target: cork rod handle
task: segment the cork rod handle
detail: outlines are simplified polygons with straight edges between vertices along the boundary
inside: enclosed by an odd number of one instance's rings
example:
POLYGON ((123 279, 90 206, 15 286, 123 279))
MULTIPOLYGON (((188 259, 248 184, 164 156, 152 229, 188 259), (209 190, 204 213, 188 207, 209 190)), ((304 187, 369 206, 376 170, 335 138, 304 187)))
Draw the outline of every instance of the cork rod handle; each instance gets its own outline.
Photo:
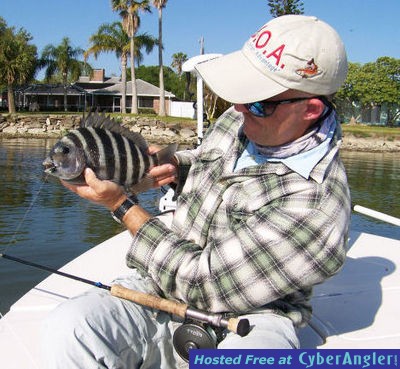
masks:
POLYGON ((129 289, 117 284, 111 286, 111 293, 113 296, 122 298, 136 303, 145 306, 149 307, 169 313, 180 317, 185 318, 188 305, 174 301, 168 300, 160 297, 145 293, 129 289))

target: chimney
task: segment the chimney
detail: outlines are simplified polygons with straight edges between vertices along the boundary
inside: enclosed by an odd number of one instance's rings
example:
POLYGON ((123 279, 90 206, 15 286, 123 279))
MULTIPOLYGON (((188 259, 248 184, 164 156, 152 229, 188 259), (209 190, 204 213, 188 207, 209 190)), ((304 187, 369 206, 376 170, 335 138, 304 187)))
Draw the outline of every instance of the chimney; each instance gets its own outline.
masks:
POLYGON ((104 82, 105 78, 105 70, 103 69, 94 69, 93 72, 92 76, 91 81, 100 82, 104 82))

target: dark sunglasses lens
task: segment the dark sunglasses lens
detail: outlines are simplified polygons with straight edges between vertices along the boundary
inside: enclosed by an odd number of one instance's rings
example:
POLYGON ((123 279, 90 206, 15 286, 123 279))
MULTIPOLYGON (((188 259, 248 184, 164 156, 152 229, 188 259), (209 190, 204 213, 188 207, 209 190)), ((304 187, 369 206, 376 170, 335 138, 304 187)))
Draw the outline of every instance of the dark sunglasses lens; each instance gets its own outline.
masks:
POLYGON ((251 113, 256 116, 261 117, 265 117, 265 113, 263 103, 259 102, 253 102, 255 103, 246 104, 246 106, 250 113, 251 113))

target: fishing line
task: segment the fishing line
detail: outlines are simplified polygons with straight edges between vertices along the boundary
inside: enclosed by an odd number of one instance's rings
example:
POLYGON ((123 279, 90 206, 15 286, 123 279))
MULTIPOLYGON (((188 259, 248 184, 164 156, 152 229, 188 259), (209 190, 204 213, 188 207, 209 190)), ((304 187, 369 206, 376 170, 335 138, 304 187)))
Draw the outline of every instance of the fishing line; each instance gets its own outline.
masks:
POLYGON ((36 203, 42 190, 45 183, 46 183, 47 179, 50 176, 46 173, 45 177, 38 190, 34 195, 29 205, 22 218, 18 224, 14 232, 9 241, 4 247, 4 252, 8 252, 7 251, 12 245, 16 243, 16 240, 19 232, 26 220, 28 215, 32 211, 33 207, 36 203))

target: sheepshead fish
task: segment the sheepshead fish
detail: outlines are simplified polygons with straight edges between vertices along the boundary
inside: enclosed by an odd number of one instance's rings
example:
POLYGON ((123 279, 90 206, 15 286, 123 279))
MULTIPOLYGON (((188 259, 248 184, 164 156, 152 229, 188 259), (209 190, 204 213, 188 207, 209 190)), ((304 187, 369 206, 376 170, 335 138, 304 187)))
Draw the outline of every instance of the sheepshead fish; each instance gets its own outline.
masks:
POLYGON ((148 145, 144 138, 138 133, 132 132, 108 117, 95 113, 89 115, 86 119, 81 121, 80 128, 72 130, 60 139, 53 147, 43 163, 46 173, 72 183, 81 184, 85 183, 83 172, 86 167, 91 168, 99 179, 105 179, 113 181, 136 193, 145 191, 151 188, 152 180, 147 174, 148 170, 153 166, 171 162, 178 144, 173 144, 152 155, 148 154, 148 145))

